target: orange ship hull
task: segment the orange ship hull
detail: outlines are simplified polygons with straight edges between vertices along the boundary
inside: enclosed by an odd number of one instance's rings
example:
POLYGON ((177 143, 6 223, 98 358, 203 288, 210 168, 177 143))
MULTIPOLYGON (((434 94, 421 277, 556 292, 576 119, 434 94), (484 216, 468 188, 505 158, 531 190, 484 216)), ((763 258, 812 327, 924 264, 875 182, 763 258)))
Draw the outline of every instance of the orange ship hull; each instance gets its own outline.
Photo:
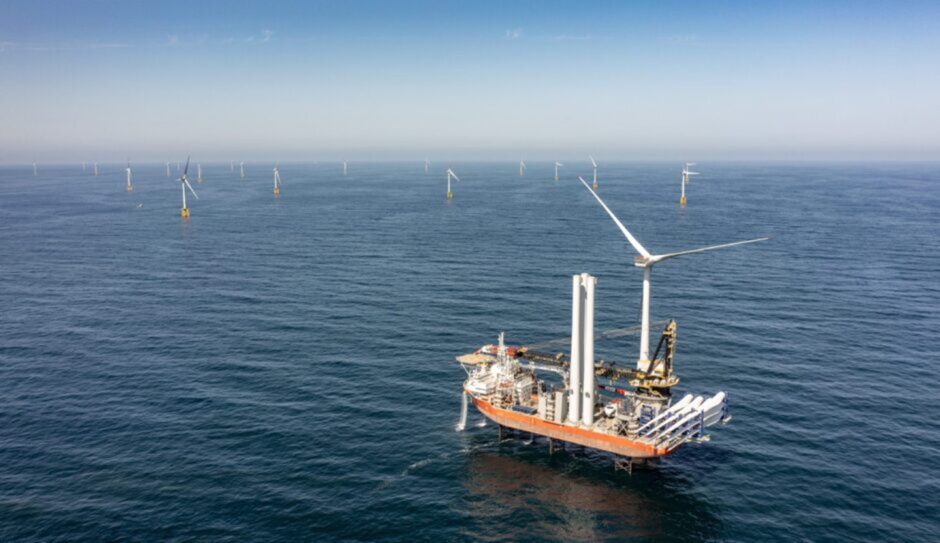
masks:
POLYGON ((473 401, 478 410, 495 423, 503 426, 565 442, 572 443, 630 458, 652 458, 667 455, 670 451, 624 437, 601 433, 578 427, 564 425, 541 419, 536 416, 495 407, 484 400, 473 397, 473 401))

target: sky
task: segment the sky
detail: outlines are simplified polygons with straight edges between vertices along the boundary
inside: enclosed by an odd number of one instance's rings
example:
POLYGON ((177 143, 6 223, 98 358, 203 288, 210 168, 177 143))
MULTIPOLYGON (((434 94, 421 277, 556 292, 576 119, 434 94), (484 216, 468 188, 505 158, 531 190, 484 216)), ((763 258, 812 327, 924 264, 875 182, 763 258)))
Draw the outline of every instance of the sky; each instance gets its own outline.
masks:
POLYGON ((738 2, 380 1, 83 1, 3 0, 0 9, 0 163, 99 161, 158 161, 192 154, 206 160, 402 159, 447 158, 508 160, 594 156, 605 159, 697 160, 940 159, 940 2, 738 2))

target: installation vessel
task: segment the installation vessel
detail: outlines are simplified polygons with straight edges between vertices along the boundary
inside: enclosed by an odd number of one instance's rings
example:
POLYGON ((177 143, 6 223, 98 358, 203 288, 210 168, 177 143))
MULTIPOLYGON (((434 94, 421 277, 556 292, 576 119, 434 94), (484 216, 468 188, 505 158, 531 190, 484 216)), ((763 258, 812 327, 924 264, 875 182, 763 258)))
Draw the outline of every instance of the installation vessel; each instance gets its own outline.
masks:
POLYGON ((640 332, 640 352, 635 367, 622 367, 615 362, 595 359, 594 311, 596 278, 586 273, 572 276, 572 313, 570 338, 525 346, 506 346, 502 332, 497 345, 486 345, 474 352, 456 358, 468 375, 463 385, 464 408, 460 428, 465 426, 469 400, 487 418, 498 425, 501 441, 505 428, 547 438, 550 452, 559 444, 574 444, 611 453, 618 468, 631 469, 636 464, 651 464, 686 443, 708 441, 707 427, 730 421, 727 397, 723 391, 707 397, 688 393, 674 403, 672 391, 680 382, 673 365, 678 330, 675 321, 666 322, 657 346, 650 356, 650 281, 653 264, 675 257, 766 240, 761 238, 660 255, 651 254, 627 229, 583 179, 584 185, 612 218, 637 253, 634 266, 644 269, 641 326, 637 329, 621 329, 602 332, 600 338, 618 337, 636 331, 640 332), (570 343, 569 353, 550 351, 548 346, 570 343))

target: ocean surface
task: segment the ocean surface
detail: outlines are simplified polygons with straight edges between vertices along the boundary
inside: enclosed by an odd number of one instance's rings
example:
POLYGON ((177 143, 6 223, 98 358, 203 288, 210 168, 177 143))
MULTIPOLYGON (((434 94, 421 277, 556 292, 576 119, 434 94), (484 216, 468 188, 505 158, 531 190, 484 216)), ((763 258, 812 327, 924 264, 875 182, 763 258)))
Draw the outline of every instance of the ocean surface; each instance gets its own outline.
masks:
MULTIPOLYGON (((496 428, 472 411, 467 431, 456 432, 463 372, 453 358, 506 334, 515 344, 563 337, 570 331, 570 275, 586 271, 598 277, 597 328, 631 326, 638 320, 641 280, 630 246, 575 176, 590 174, 590 163, 567 162, 557 183, 550 163, 532 163, 522 179, 514 163, 432 163, 430 175, 418 162, 351 163, 346 178, 337 163, 282 164, 283 193, 273 197, 271 164, 247 163, 245 180, 225 164, 205 164, 188 222, 179 218, 180 183, 166 177, 163 164, 135 166, 134 192, 125 193, 123 164, 103 164, 98 178, 76 166, 0 167, 0 541, 42 540, 417 541, 938 541, 940 530, 940 164, 812 164, 700 163, 684 209, 679 207, 679 163, 601 163, 600 193, 651 252, 668 252, 767 235, 768 242, 670 260, 656 267, 652 283, 652 319, 677 318, 680 393, 727 391, 734 420, 713 430, 711 442, 686 446, 652 471, 615 472, 608 457, 574 447, 550 457, 545 442, 514 439, 497 445, 496 428), (447 165, 461 176, 450 202, 444 200, 447 165)), ((599 354, 628 363, 636 358, 635 336, 598 345, 599 354)))

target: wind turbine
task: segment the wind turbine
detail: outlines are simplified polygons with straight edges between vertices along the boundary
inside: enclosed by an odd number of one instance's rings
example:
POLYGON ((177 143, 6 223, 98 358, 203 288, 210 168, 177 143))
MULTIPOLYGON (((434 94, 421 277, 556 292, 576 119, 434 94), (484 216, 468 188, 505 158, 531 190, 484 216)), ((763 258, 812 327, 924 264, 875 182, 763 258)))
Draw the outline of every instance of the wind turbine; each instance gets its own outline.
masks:
POLYGON ((460 181, 459 177, 454 173, 452 169, 448 168, 446 172, 447 174, 447 192, 446 197, 448 200, 452 199, 451 182, 451 177, 453 177, 456 181, 460 181))
POLYGON ((346 176, 347 174, 347 162, 345 159, 343 162, 343 174, 341 175, 346 176))
POLYGON ((168 160, 166 163, 166 176, 169 177, 170 177, 170 163, 168 160))
POLYGON ((278 165, 276 164, 273 170, 274 186, 273 192, 277 197, 280 193, 281 176, 280 178, 278 165))
POLYGON ((94 176, 97 177, 99 173, 98 172, 98 163, 96 162, 94 162, 94 176))
POLYGON ((589 155, 589 159, 590 159, 593 166, 593 184, 592 186, 594 190, 598 190, 597 175, 597 164, 596 162, 591 155, 589 155))
POLYGON ((559 181, 559 167, 563 167, 563 164, 557 161, 556 161, 554 165, 555 165, 555 178, 554 176, 555 181, 559 181))
POLYGON ((519 170, 519 176, 522 177, 525 175, 526 169, 527 169, 524 161, 520 161, 519 170))
POLYGON ((35 159, 32 164, 33 168, 34 177, 38 175, 37 170, 37 165, 35 161, 35 159))
POLYGON ((199 184, 203 183, 203 179, 201 167, 201 163, 197 163, 197 183, 199 184))
POLYGON ((126 179, 127 183, 126 190, 128 192, 133 192, 132 181, 132 173, 129 161, 128 159, 126 170, 126 179))
POLYGON ((240 164, 240 177, 243 178, 245 177, 244 162, 245 161, 241 161, 240 164))
POLYGON ((684 167, 682 171, 681 191, 680 204, 683 208, 686 204, 686 200, 685 191, 686 185, 690 180, 690 176, 700 174, 697 172, 689 171, 689 167, 696 164, 687 162, 684 167))
POLYGON ((430 163, 429 159, 426 159, 424 165, 424 170, 426 174, 429 172, 429 167, 430 163))
POLYGON ((230 161, 230 172, 233 173, 234 173, 234 161, 230 161))
POLYGON ((644 269, 643 281, 642 304, 641 337, 637 369, 644 372, 650 371, 649 348, 650 302, 650 279, 652 267, 659 262, 679 256, 730 247, 762 241, 770 239, 766 237, 706 247, 671 253, 653 255, 636 239, 583 178, 579 176, 579 179, 613 220, 631 245, 638 254, 634 261, 634 265, 644 269))
POLYGON ((181 182, 182 200, 181 215, 183 219, 189 218, 190 214, 186 200, 186 194, 187 188, 191 193, 198 200, 198 196, 189 183, 187 176, 190 159, 188 156, 185 168, 179 180, 181 182))
POLYGON ((84 174, 86 171, 86 163, 84 160, 82 163, 82 170, 84 174))

